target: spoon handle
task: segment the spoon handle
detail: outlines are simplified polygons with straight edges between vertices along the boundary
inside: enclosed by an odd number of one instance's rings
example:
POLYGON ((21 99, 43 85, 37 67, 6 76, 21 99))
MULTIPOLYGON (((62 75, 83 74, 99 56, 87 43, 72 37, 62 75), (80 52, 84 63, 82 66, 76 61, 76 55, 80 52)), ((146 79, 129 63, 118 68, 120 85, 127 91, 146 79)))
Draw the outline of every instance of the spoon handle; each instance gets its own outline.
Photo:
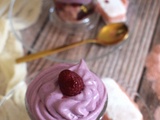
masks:
POLYGON ((49 50, 47 50, 31 54, 20 58, 16 59, 16 63, 28 62, 33 60, 37 60, 36 59, 51 55, 56 53, 64 51, 78 46, 81 45, 88 43, 96 43, 96 40, 92 39, 94 40, 90 39, 92 40, 84 40, 79 42, 73 43, 69 45, 61 46, 57 48, 49 50))

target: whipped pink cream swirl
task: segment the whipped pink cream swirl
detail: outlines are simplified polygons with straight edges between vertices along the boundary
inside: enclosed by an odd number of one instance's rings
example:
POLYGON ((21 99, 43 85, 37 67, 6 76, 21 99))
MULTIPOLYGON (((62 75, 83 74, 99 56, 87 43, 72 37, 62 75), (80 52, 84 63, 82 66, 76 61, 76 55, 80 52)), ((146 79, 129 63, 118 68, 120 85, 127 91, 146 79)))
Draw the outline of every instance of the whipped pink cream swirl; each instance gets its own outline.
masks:
POLYGON ((92 0, 54 0, 56 1, 64 3, 73 4, 71 3, 83 4, 87 4, 91 3, 92 0))
POLYGON ((44 71, 40 74, 29 84, 26 95, 26 104, 29 112, 34 118, 34 120, 96 120, 99 115, 104 107, 105 103, 107 99, 107 95, 105 87, 101 80, 93 73, 89 70, 85 62, 83 60, 78 64, 74 65, 66 64, 60 64, 52 67, 44 71), (62 94, 59 87, 57 83, 59 73, 64 69, 68 69, 75 72, 81 77, 82 77, 85 87, 83 91, 79 94, 75 96, 67 97, 62 94))

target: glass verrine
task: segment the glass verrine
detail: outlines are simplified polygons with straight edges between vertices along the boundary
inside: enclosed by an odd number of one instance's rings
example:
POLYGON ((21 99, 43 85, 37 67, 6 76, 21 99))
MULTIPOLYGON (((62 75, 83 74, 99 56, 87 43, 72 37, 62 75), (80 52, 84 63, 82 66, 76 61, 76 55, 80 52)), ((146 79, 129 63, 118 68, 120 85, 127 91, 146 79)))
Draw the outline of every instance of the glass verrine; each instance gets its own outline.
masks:
POLYGON ((99 15, 96 13, 95 8, 95 0, 75 0, 53 0, 53 5, 50 9, 50 19, 53 23, 54 24, 58 27, 62 27, 68 32, 74 33, 75 31, 75 29, 80 29, 86 31, 93 29, 96 25, 99 19, 99 15))
POLYGON ((77 64, 65 64, 63 63, 57 64, 48 68, 43 71, 41 71, 29 85, 26 94, 26 106, 29 112, 29 115, 31 115, 31 118, 38 120, 44 119, 48 120, 49 119, 53 120, 56 119, 61 120, 59 119, 72 120, 84 119, 91 120, 97 120, 101 119, 106 109, 108 100, 107 97, 107 92, 105 87, 101 79, 88 69, 88 68, 86 64, 83 60, 77 64))

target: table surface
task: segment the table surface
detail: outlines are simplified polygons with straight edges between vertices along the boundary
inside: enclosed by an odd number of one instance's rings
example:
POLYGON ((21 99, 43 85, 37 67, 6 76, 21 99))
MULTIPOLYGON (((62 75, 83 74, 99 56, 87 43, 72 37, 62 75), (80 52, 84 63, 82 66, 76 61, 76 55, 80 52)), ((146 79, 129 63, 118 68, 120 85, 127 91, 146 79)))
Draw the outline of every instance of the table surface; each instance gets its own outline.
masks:
MULTIPOLYGON (((99 59, 87 62, 89 68, 99 76, 102 77, 110 77, 117 81, 127 92, 133 99, 133 92, 139 92, 144 99, 147 104, 148 104, 152 114, 157 106, 160 105, 160 103, 151 88, 150 83, 146 80, 145 75, 145 63, 146 57, 152 47, 160 42, 159 37, 160 39, 160 0, 130 0, 127 15, 127 23, 129 27, 130 32, 128 40, 121 49, 115 51, 111 54, 99 59)), ((40 21, 31 27, 33 28, 38 25, 42 25, 41 30, 37 31, 28 31, 35 35, 34 39, 30 39, 28 35, 24 36, 29 40, 28 42, 30 46, 36 46, 38 37, 42 33, 40 32, 45 32, 45 28, 48 24, 46 19, 48 19, 47 14, 43 14, 43 19, 39 20, 40 21)), ((34 72, 48 67, 58 62, 55 62, 43 59, 40 59, 35 61, 28 63, 28 68, 29 74, 34 72)), ((46 32, 47 35, 52 34, 55 36, 59 36, 62 32, 56 32, 56 29, 51 33, 46 32)), ((73 39, 70 34, 65 34, 65 37, 61 36, 64 40, 67 39, 73 39)), ((97 26, 101 23, 102 19, 100 19, 97 26)), ((26 54, 28 54, 31 52, 26 50, 26 54)), ((44 7, 43 10, 48 12, 44 7)), ((145 120, 149 119, 146 116, 145 120)), ((78 36, 82 38, 84 36, 78 36)))

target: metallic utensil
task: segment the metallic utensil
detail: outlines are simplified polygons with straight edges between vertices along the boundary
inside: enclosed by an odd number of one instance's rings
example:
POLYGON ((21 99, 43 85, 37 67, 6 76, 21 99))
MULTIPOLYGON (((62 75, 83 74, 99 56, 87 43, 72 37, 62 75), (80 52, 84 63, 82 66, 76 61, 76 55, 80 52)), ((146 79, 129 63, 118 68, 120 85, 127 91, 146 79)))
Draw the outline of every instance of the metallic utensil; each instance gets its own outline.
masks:
POLYGON ((128 31, 128 26, 124 23, 110 23, 112 24, 108 24, 103 27, 102 28, 97 35, 96 39, 91 39, 85 40, 70 44, 71 45, 67 45, 56 48, 49 50, 47 50, 39 52, 32 54, 16 59, 16 63, 28 62, 29 61, 36 60, 36 59, 51 55, 56 53, 64 51, 78 46, 89 43, 93 43, 103 45, 103 46, 112 45, 119 43, 127 39, 128 37, 129 29, 128 31))

